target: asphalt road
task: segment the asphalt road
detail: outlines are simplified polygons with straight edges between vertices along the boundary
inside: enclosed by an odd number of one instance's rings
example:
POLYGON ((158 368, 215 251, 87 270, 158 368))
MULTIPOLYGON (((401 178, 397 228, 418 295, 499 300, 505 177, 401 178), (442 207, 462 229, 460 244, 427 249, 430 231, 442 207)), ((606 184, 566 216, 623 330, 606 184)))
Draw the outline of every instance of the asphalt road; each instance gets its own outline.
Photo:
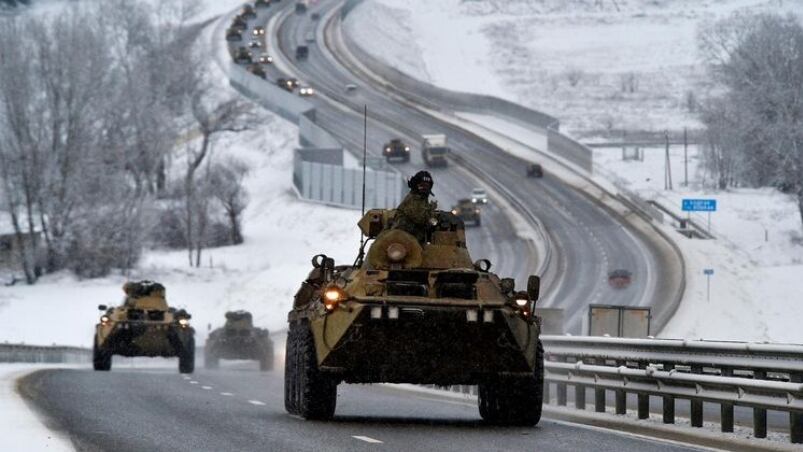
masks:
POLYGON ((220 370, 199 372, 187 377, 178 374, 172 362, 165 366, 136 369, 116 367, 110 373, 71 369, 39 371, 23 379, 20 385, 22 393, 35 407, 47 413, 47 422, 51 428, 67 432, 79 451, 246 451, 261 450, 358 451, 362 450, 517 451, 576 451, 580 450, 613 451, 629 450, 648 451, 694 450, 680 445, 653 441, 614 432, 545 420, 533 428, 487 426, 481 422, 475 402, 407 391, 384 385, 341 385, 338 390, 338 405, 334 420, 327 422, 306 421, 283 411, 283 371, 259 372, 256 363, 224 361, 220 370))
MULTIPOLYGON (((669 318, 672 290, 658 277, 659 253, 647 238, 625 226, 623 221, 581 193, 548 174, 542 179, 529 179, 524 176, 525 162, 467 132, 434 119, 373 88, 368 81, 360 79, 336 61, 322 45, 321 31, 315 43, 306 42, 305 37, 309 31, 323 29, 327 21, 311 21, 308 14, 291 14, 280 24, 279 43, 283 52, 305 82, 354 111, 362 111, 362 105, 367 105, 371 116, 385 123, 396 135, 413 139, 423 133, 446 133, 454 152, 484 170, 504 186, 542 221, 552 240, 553 259, 550 263, 550 272, 544 280, 544 305, 565 308, 567 332, 582 334, 584 321, 588 314, 587 305, 593 303, 654 307, 654 324, 661 325, 669 318), (626 289, 615 289, 608 284, 607 272, 621 268, 633 272, 633 282, 626 289), (296 44, 310 45, 310 57, 304 61, 294 61, 293 57, 296 44), (359 84, 359 89, 352 95, 343 94, 347 83, 359 84)), ((496 260, 503 264, 496 269, 512 269, 520 284, 526 274, 516 270, 537 266, 537 257, 516 248, 514 236, 502 235, 503 231, 494 231, 480 238, 500 242, 514 242, 507 249, 513 253, 496 255, 496 260)), ((467 194, 465 174, 452 165, 447 169, 434 172, 436 187, 449 193, 467 194)), ((348 125, 350 115, 324 102, 318 102, 321 111, 332 111, 321 115, 321 125, 335 132, 362 131, 348 125)), ((314 9, 325 13, 339 2, 322 2, 314 9)), ((498 224, 508 222, 496 216, 499 212, 488 211, 483 220, 494 219, 498 224)), ((417 168, 423 166, 419 159, 414 159, 410 166, 417 168)), ((469 236, 473 245, 478 237, 469 236)), ((473 181, 467 185, 484 185, 473 181)))

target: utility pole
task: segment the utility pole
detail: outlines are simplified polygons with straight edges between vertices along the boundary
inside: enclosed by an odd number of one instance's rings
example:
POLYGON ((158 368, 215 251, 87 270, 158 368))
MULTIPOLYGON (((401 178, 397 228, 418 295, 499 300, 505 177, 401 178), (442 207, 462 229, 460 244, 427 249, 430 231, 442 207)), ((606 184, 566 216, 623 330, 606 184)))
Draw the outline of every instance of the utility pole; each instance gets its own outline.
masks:
POLYGON ((684 127, 684 187, 688 187, 688 160, 687 147, 688 143, 687 138, 687 129, 688 128, 684 127))
POLYGON ((671 169, 671 165, 669 153, 669 140, 668 131, 665 131, 665 141, 666 145, 665 150, 665 190, 673 190, 672 184, 671 169))

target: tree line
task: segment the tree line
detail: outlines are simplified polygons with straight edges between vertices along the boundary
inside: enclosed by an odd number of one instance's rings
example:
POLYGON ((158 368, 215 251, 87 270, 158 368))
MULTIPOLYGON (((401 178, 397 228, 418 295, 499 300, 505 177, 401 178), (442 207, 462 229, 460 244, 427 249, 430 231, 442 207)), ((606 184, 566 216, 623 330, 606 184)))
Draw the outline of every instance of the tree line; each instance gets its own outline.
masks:
POLYGON ((738 13, 724 19, 704 26, 699 34, 700 50, 706 62, 712 83, 710 94, 700 105, 701 118, 706 128, 706 139, 703 156, 706 167, 714 175, 719 189, 736 186, 773 187, 796 196, 800 215, 803 220, 803 30, 799 17, 792 15, 738 13))
POLYGON ((245 131, 261 120, 252 104, 237 97, 221 94, 209 79, 206 60, 194 46, 201 27, 190 22, 195 13, 193 2, 163 2, 157 8, 138 2, 116 0, 82 5, 55 17, 15 16, 0 19, 0 212, 10 216, 22 273, 30 285, 42 274, 69 268, 81 277, 96 277, 135 266, 146 244, 187 248, 189 265, 200 265, 203 248, 212 245, 242 243, 240 218, 248 199, 242 184, 248 168, 234 158, 210 158, 212 143, 220 133, 245 131))

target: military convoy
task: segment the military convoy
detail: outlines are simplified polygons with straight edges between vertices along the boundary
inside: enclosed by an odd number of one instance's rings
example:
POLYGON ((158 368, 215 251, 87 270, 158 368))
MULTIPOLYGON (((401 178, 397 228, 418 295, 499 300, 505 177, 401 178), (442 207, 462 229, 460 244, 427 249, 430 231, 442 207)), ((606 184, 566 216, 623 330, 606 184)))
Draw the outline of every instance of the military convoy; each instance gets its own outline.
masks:
POLYGON ((367 212, 357 225, 368 239, 361 247, 355 265, 336 265, 333 259, 321 254, 312 259, 312 270, 297 292, 288 318, 289 326, 286 348, 285 383, 285 407, 288 412, 309 419, 330 419, 335 412, 338 383, 379 383, 380 382, 447 385, 478 385, 479 413, 486 422, 513 425, 535 425, 541 417, 543 386, 543 352, 540 340, 540 320, 533 312, 539 295, 540 279, 536 275, 529 276, 526 291, 517 290, 513 278, 501 278, 489 271, 491 264, 488 260, 472 261, 467 248, 463 221, 450 212, 436 211, 422 243, 405 231, 389 228, 396 211, 376 209, 367 212))
POLYGON ((409 162, 410 158, 410 146, 406 144, 399 138, 393 138, 383 146, 383 154, 388 162, 389 161, 395 158, 400 159, 404 162, 409 162))
POLYGON ((179 372, 184 373, 193 373, 195 353, 194 331, 189 322, 192 316, 183 309, 177 310, 167 305, 164 285, 151 281, 127 282, 123 287, 125 298, 123 304, 117 307, 97 306, 103 312, 96 327, 93 342, 93 368, 97 371, 110 371, 112 364, 112 355, 119 355, 129 357, 141 356, 154 357, 179 357, 179 372))
POLYGON ((210 369, 218 368, 220 359, 234 359, 257 360, 260 365, 260 371, 272 370, 274 357, 273 344, 267 329, 254 327, 251 313, 243 310, 237 311, 230 311, 225 314, 226 321, 223 327, 213 330, 207 339, 204 352, 205 360, 205 368, 210 369))

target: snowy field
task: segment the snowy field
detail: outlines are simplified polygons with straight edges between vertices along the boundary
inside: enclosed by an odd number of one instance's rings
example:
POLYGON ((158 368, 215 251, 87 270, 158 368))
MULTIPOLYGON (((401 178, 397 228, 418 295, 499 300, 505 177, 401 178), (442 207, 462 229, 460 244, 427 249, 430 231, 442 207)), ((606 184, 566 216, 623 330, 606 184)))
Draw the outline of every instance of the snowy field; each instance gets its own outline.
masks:
MULTIPOLYGON (((684 92, 698 89, 703 73, 697 58, 695 36, 700 24, 744 8, 752 11, 803 12, 803 1, 750 0, 668 1, 628 0, 612 1, 570 0, 462 2, 458 0, 431 2, 419 0, 369 0, 353 12, 346 21, 346 31, 360 40, 368 51, 413 76, 445 88, 496 95, 556 115, 568 130, 579 136, 598 136, 601 130, 625 128, 651 130, 699 125, 683 104, 684 92), (639 82, 635 93, 621 93, 622 78, 632 73, 639 82), (568 76, 579 76, 573 87, 568 76)), ((711 229, 717 241, 690 240, 673 233, 687 263, 687 291, 679 311, 663 332, 663 336, 713 339, 803 342, 795 323, 803 314, 803 308, 791 294, 799 293, 803 271, 803 228, 794 198, 768 189, 738 189, 722 192, 710 190, 711 177, 702 171, 696 146, 689 149, 689 187, 684 187, 683 147, 672 146, 670 154, 674 190, 664 190, 664 149, 646 149, 644 161, 623 161, 621 148, 594 150, 595 177, 635 192, 647 200, 655 200, 680 215, 682 198, 717 199, 719 211, 711 215, 711 229), (713 269, 709 295, 703 269, 713 269)), ((491 130, 501 132, 541 150, 546 148, 538 137, 520 127, 480 115, 459 113, 460 117, 491 130)), ((526 148, 508 142, 501 147, 526 159, 543 162, 543 157, 526 148)), ((696 214, 692 219, 706 226, 708 217, 696 214)))
POLYGON ((410 75, 448 89, 494 95, 543 111, 561 119, 563 129, 578 136, 599 135, 613 129, 648 130, 656 131, 700 126, 686 105, 690 95, 699 99, 705 92, 703 67, 697 56, 696 36, 699 25, 742 9, 783 12, 803 12, 803 0, 499 0, 474 1, 452 0, 368 0, 346 20, 346 31, 364 43, 368 51, 410 75))

